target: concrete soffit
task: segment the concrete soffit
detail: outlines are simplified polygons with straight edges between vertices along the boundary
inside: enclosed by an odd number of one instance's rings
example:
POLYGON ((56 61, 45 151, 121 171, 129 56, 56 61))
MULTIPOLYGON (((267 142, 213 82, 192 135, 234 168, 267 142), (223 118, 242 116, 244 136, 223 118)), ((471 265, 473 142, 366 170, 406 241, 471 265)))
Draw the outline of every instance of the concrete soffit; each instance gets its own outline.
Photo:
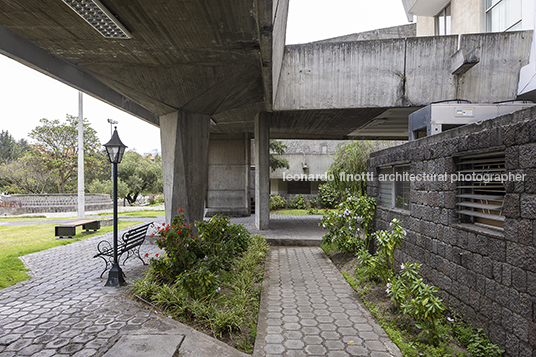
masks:
POLYGON ((46 75, 103 101, 115 107, 158 127, 159 125, 159 120, 158 116, 130 99, 112 89, 78 67, 59 58, 46 51, 1 25, 0 26, 0 53, 46 75))
POLYGON ((261 63, 264 93, 264 99, 266 111, 271 112, 275 101, 275 94, 277 90, 283 61, 288 13, 289 0, 256 0, 257 18, 257 25, 261 56, 261 63))

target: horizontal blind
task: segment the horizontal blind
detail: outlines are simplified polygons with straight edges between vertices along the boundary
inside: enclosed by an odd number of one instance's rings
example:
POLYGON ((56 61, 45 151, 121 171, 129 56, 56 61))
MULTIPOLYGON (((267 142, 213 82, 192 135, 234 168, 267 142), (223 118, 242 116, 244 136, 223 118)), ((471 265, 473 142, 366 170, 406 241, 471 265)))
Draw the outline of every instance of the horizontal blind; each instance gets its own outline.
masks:
POLYGON ((493 152, 489 153, 461 157, 457 163, 457 211, 460 215, 462 222, 469 223, 491 228, 502 229, 504 224, 503 205, 505 192, 504 183, 496 178, 500 175, 506 173, 504 152, 493 152))

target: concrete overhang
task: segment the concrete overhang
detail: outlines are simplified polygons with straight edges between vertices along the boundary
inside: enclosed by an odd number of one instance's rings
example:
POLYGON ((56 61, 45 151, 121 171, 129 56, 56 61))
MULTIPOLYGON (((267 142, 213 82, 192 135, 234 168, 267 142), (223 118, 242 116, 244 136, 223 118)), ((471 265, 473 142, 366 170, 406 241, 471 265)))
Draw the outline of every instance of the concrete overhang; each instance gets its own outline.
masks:
POLYGON ((450 0, 402 0, 403 5, 406 12, 408 14, 419 16, 435 16, 444 8, 450 3, 450 0))
POLYGON ((212 118, 211 132, 221 134, 252 133, 255 114, 263 111, 272 112, 271 131, 273 137, 310 139, 386 138, 403 139, 403 118, 408 112, 437 101, 463 99, 478 103, 511 100, 516 98, 520 67, 527 63, 533 32, 521 32, 433 37, 410 37, 415 28, 388 29, 316 43, 291 46, 284 46, 289 0, 227 0, 224 5, 220 2, 177 0, 172 2, 145 0, 105 0, 101 1, 132 35, 128 40, 106 39, 60 0, 32 0, 18 1, 0 0, 0 52, 16 60, 156 125, 160 116, 176 111, 185 111, 208 115, 212 118), (469 55, 477 47, 480 63, 469 69, 469 55), (391 35, 398 38, 359 41, 355 39, 383 38, 391 35))
POLYGON ((280 65, 273 66, 272 62, 281 63, 285 39, 288 0, 227 0, 225 4, 218 2, 179 0, 172 1, 132 0, 102 0, 102 5, 132 34, 130 39, 105 38, 61 0, 34 0, 16 1, 0 0, 0 53, 1 53, 158 126, 158 117, 174 111, 181 110, 214 116, 238 113, 235 121, 252 121, 258 110, 271 111, 273 102, 272 87, 276 86, 280 65))

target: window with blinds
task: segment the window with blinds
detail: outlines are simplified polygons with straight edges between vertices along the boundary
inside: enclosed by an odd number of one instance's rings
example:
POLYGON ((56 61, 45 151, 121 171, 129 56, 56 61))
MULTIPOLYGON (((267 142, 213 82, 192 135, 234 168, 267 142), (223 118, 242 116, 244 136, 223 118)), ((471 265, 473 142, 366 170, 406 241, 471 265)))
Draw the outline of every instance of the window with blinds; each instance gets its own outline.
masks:
POLYGON ((457 163, 457 210, 463 223, 471 223, 490 228, 503 229, 504 221, 503 208, 503 204, 505 192, 504 183, 496 179, 498 175, 505 173, 505 156, 503 151, 483 154, 460 157, 457 163))
MULTIPOLYGON (((382 206, 391 208, 393 205, 393 182, 386 180, 380 180, 380 205, 382 206)), ((393 167, 386 167, 384 168, 379 168, 379 175, 385 177, 393 173, 393 167)))
POLYGON ((410 169, 410 165, 399 165, 395 166, 383 167, 379 169, 380 185, 380 196, 379 205, 384 207, 401 209, 406 210, 410 210, 410 183, 406 175, 409 175, 410 169))

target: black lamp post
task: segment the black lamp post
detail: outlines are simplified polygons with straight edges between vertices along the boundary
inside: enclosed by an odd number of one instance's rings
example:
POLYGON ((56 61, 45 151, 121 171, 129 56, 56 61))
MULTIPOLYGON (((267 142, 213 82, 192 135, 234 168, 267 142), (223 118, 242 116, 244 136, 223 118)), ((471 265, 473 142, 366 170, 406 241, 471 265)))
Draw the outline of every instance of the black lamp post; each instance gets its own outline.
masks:
POLYGON ((108 280, 104 286, 120 286, 126 284, 122 270, 119 265, 117 254, 118 240, 118 219, 117 215, 118 211, 117 204, 117 166, 121 161, 124 153, 127 146, 122 143, 117 132, 117 127, 115 127, 113 134, 109 142, 104 145, 109 156, 109 160, 112 164, 113 168, 113 251, 113 264, 109 272, 108 280))

